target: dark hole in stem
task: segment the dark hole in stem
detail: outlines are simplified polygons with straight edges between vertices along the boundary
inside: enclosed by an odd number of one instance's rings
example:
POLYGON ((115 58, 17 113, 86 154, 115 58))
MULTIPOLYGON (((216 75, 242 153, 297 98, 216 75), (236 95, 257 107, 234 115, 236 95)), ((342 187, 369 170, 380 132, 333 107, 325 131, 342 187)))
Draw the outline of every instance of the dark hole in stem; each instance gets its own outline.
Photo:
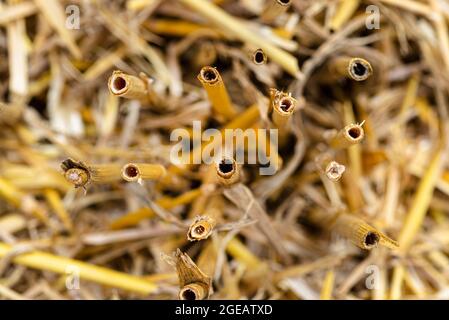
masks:
POLYGON ((182 293, 182 298, 185 300, 196 300, 196 295, 194 291, 190 289, 186 288, 188 289, 185 289, 182 293))
POLYGON ((376 233, 370 232, 366 235, 365 240, 365 244, 368 246, 373 246, 377 244, 379 240, 379 236, 376 233))
POLYGON ((358 139, 360 137, 361 133, 360 129, 356 127, 353 127, 348 130, 348 132, 349 136, 354 139, 358 139))
POLYGON ((230 173, 234 170, 234 167, 232 162, 228 160, 222 160, 219 165, 219 170, 223 173, 225 174, 230 173))
POLYGON ((113 87, 116 91, 120 91, 124 89, 126 87, 127 83, 125 79, 121 77, 116 77, 113 82, 113 87))
POLYGON ((263 63, 265 59, 264 53, 260 50, 256 52, 254 57, 254 61, 259 64, 263 63))
POLYGON ((289 112, 292 106, 292 101, 291 103, 290 99, 284 99, 282 100, 281 101, 280 108, 285 112, 289 112))
POLYGON ((198 234, 200 234, 204 233, 205 229, 204 226, 200 226, 202 225, 198 226, 195 228, 195 232, 198 234))
POLYGON ((128 166, 125 170, 127 176, 131 178, 133 178, 137 176, 139 172, 138 173, 138 169, 134 166, 130 166, 132 165, 128 166))
POLYGON ((361 77, 366 75, 367 71, 367 68, 362 63, 356 62, 353 66, 353 70, 354 74, 361 77))
POLYGON ((285 5, 288 5, 290 2, 290 0, 279 0, 279 2, 285 5))
POLYGON ((203 78, 208 81, 212 81, 216 80, 217 76, 215 71, 211 69, 205 69, 207 70, 203 70, 203 78))

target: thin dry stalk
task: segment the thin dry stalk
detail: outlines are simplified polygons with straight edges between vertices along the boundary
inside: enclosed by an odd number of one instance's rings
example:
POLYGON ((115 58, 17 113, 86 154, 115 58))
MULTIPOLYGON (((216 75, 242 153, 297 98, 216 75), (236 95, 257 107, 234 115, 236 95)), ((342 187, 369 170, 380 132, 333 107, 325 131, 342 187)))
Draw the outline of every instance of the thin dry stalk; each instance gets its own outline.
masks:
POLYGON ((114 71, 108 81, 108 86, 111 93, 116 96, 121 97, 128 99, 133 99, 142 101, 144 103, 155 103, 157 100, 156 95, 151 88, 151 80, 142 73, 139 78, 125 73, 121 71, 114 71))
POLYGON ((364 130, 361 124, 351 124, 346 126, 341 130, 332 138, 330 142, 330 146, 335 149, 340 149, 347 148, 351 146, 359 143, 363 140, 364 136, 364 130))
POLYGON ((121 180, 121 166, 118 164, 107 164, 87 165, 82 162, 70 159, 66 159, 61 163, 61 167, 64 172, 64 175, 68 182, 72 183, 76 188, 80 187, 84 187, 90 183, 111 183, 116 182, 121 180))
POLYGON ((212 287, 211 278, 202 272, 187 254, 181 252, 178 248, 172 259, 173 260, 167 261, 175 266, 178 276, 180 289, 179 294, 179 300, 202 300, 207 299, 212 292, 212 287))
POLYGON ((332 59, 329 63, 329 66, 331 74, 335 74, 351 79, 355 81, 364 81, 368 79, 373 73, 373 69, 369 61, 365 59, 357 57, 340 56, 332 59))
POLYGON ((198 241, 207 239, 211 234, 216 224, 216 221, 212 218, 208 216, 198 216, 189 227, 187 234, 187 239, 190 241, 198 241))
POLYGON ((292 116, 295 111, 298 107, 298 102, 290 94, 279 91, 276 89, 270 89, 270 101, 269 110, 271 117, 272 122, 278 130, 279 142, 281 145, 285 143, 288 134, 291 129, 291 122, 292 116))
POLYGON ((161 178, 166 175, 166 170, 164 166, 158 164, 136 163, 129 163, 124 165, 121 169, 121 175, 123 179, 129 182, 140 182, 143 180, 157 180, 161 178))
POLYGON ((287 11, 291 4, 291 0, 268 0, 267 4, 260 17, 263 22, 268 23, 275 21, 277 18, 287 11))
POLYGON ((209 99, 211 103, 214 113, 220 116, 224 117, 225 120, 233 119, 236 115, 238 113, 231 101, 223 81, 220 74, 217 69, 209 66, 201 68, 199 75, 198 73, 198 78, 201 83, 206 91, 209 99))
POLYGON ((216 175, 218 182, 224 186, 229 187, 239 182, 240 178, 240 167, 233 158, 224 157, 215 164, 216 175))
POLYGON ((285 70, 295 77, 300 77, 301 75, 296 58, 285 51, 273 45, 261 36, 251 31, 243 24, 210 2, 203 0, 182 0, 180 1, 194 10, 200 13, 212 22, 223 28, 225 30, 231 35, 249 44, 263 49, 270 59, 282 66, 285 70))

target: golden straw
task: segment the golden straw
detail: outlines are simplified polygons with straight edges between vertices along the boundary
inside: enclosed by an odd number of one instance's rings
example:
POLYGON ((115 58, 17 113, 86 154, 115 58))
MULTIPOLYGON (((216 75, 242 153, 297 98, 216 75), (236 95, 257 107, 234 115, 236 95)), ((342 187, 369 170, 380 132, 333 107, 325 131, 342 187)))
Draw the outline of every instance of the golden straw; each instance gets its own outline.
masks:
POLYGON ((215 164, 217 176, 218 181, 224 186, 228 187, 239 182, 240 178, 240 169, 238 165, 234 159, 230 158, 223 158, 215 164))
POLYGON ((108 85, 110 92, 116 96, 122 97, 128 99, 134 99, 150 103, 154 102, 156 98, 156 94, 151 90, 151 86, 150 79, 146 78, 145 74, 141 74, 140 77, 129 75, 121 71, 114 71, 108 81, 108 85))
POLYGON ((285 12, 287 11, 291 4, 291 0, 269 0, 267 4, 260 17, 263 22, 268 23, 273 21, 285 12))
POLYGON ((359 143, 363 140, 364 136, 364 132, 362 124, 350 124, 345 127, 341 130, 331 139, 330 144, 332 148, 337 149, 347 148, 351 146, 359 143))
POLYGON ((392 249, 398 248, 399 244, 395 241, 387 237, 375 228, 371 226, 361 219, 349 214, 342 214, 337 217, 335 222, 331 227, 333 231, 349 240, 362 249, 369 250, 381 244, 392 249))
POLYGON ((232 103, 220 74, 217 69, 209 66, 201 68, 199 75, 198 73, 198 78, 206 91, 209 99, 211 103, 213 111, 218 115, 223 117, 227 120, 234 118, 238 112, 232 104, 232 103))
POLYGON ((373 73, 373 69, 370 63, 366 60, 362 58, 356 57, 348 57, 345 56, 333 58, 329 63, 331 72, 348 78, 357 81, 363 81, 369 78, 373 73))
POLYGON ((333 32, 340 30, 343 25, 353 16, 357 9, 360 3, 360 0, 341 0, 338 6, 337 10, 330 23, 330 30, 333 32))
MULTIPOLYGON (((156 291, 157 287, 156 285, 148 281, 138 277, 106 268, 76 260, 58 256, 49 253, 38 251, 31 252, 18 255, 13 258, 13 262, 27 267, 45 271, 48 271, 66 275, 69 267, 76 268, 80 278, 108 286, 142 294, 147 295, 156 291)), ((13 252, 13 247, 0 242, 0 257, 4 257, 13 252)))
POLYGON ((89 183, 109 183, 116 182, 121 180, 121 166, 117 164, 107 164, 87 165, 82 162, 77 161, 70 159, 68 159, 62 162, 61 167, 63 169, 65 178, 77 188, 80 187, 85 187, 89 183))
POLYGON ((278 130, 279 140, 280 145, 284 144, 290 130, 291 122, 291 118, 297 107, 297 100, 293 98, 290 94, 285 93, 272 88, 270 91, 270 102, 269 111, 271 114, 271 118, 273 123, 278 130))
POLYGON ((121 175, 123 179, 129 182, 133 182, 138 181, 150 179, 152 180, 159 179, 166 175, 166 170, 164 166, 157 164, 133 163, 128 163, 122 167, 121 171, 121 175))
POLYGON ((208 298, 208 297, 212 291, 212 285, 211 278, 205 274, 198 267, 186 253, 182 253, 178 248, 174 256, 175 261, 175 265, 178 276, 180 288, 179 295, 180 300, 202 300, 208 298))
POLYGON ((190 241, 197 241, 207 239, 211 234, 216 224, 216 220, 208 216, 198 216, 189 227, 189 229, 187 235, 187 239, 190 241))
POLYGON ((226 32, 248 44, 251 44, 256 47, 260 47, 267 55, 270 59, 276 62, 284 68, 288 72, 295 77, 300 77, 301 73, 299 69, 297 59, 293 56, 285 51, 273 45, 263 37, 251 31, 242 23, 215 5, 208 1, 204 0, 179 0, 183 3, 204 16, 212 22, 223 28, 226 32))

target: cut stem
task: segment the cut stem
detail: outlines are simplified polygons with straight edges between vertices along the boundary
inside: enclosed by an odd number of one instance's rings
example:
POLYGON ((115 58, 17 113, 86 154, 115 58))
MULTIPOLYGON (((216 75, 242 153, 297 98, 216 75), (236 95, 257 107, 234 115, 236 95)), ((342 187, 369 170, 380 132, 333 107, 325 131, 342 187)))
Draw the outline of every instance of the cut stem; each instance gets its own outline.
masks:
POLYGON ((132 99, 139 100, 145 103, 153 103, 156 99, 156 94, 151 89, 151 83, 150 79, 143 74, 140 75, 140 77, 129 75, 121 71, 114 71, 108 81, 108 86, 111 93, 116 96, 128 99, 132 99))
POLYGON ((342 57, 338 57, 331 59, 330 64, 330 70, 341 76, 357 81, 363 81, 368 79, 373 73, 373 69, 370 63, 366 60, 362 58, 356 57, 348 57, 344 56, 342 57))
POLYGON ((111 183, 119 181, 122 179, 121 174, 121 166, 118 164, 109 164, 87 165, 79 161, 75 161, 71 159, 68 159, 62 162, 61 167, 63 169, 65 178, 77 188, 80 187, 85 187, 89 183, 101 183, 99 184, 111 183))
POLYGON ((217 178, 220 184, 224 186, 228 187, 235 184, 239 182, 240 178, 240 169, 236 161, 232 158, 223 157, 222 159, 217 162, 215 166, 216 168, 217 178))
POLYGON ((121 171, 121 175, 123 179, 129 182, 133 182, 138 181, 150 179, 149 180, 161 179, 160 178, 166 175, 166 170, 164 166, 157 164, 133 163, 128 163, 122 167, 121 171))
POLYGON ((364 136, 364 130, 361 124, 350 124, 345 127, 341 130, 331 139, 330 144, 332 148, 337 149, 347 148, 351 146, 359 143, 363 140, 364 136))
POLYGON ((190 226, 187 235, 188 240, 191 241, 197 241, 207 239, 211 234, 216 224, 216 221, 212 218, 208 216, 198 216, 193 222, 190 226))
POLYGON ((287 11, 291 4, 291 0, 269 0, 267 4, 260 17, 263 22, 268 23, 275 21, 282 14, 287 11))
POLYGON ((234 106, 233 106, 223 81, 220 74, 217 69, 209 66, 205 66, 207 67, 203 67, 198 75, 198 78, 206 91, 209 99, 211 103, 214 113, 225 118, 227 120, 234 118, 237 113, 238 113, 234 106))
POLYGON ((198 268, 198 267, 186 253, 182 253, 178 248, 174 256, 174 261, 168 261, 175 266, 178 275, 180 288, 179 295, 179 300, 200 300, 207 299, 212 291, 212 285, 211 278, 198 268))
POLYGON ((376 247, 381 244, 392 249, 395 249, 399 247, 397 242, 389 238, 375 228, 371 226, 361 219, 352 215, 346 214, 340 214, 337 218, 331 229, 338 234, 348 239, 362 249, 369 250, 376 247))
POLYGON ((293 98, 290 94, 283 92, 277 90, 272 88, 270 91, 270 100, 269 111, 271 114, 271 119, 273 123, 278 130, 279 139, 279 143, 282 145, 286 140, 289 132, 291 128, 291 118, 297 107, 297 100, 293 98))

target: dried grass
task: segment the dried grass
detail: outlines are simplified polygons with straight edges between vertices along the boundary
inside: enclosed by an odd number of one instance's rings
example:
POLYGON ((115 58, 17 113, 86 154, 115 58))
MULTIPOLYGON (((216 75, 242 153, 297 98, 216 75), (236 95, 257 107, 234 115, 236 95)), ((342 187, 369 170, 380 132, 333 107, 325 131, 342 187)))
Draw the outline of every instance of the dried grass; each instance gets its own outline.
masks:
MULTIPOLYGON (((284 5, 280 1, 134 0, 103 1, 9 0, 0 3, 0 191, 0 298, 5 299, 204 299, 447 299, 449 290, 449 235, 448 107, 449 79, 449 0, 385 0, 293 0, 284 5), (266 148, 275 155, 277 172, 271 176, 261 176, 257 165, 236 166, 232 181, 212 165, 176 165, 170 161, 170 131, 183 127, 190 137, 194 120, 202 120, 203 129, 281 129, 282 137, 278 153, 268 138, 266 148), (365 9, 368 4, 377 5, 381 12, 380 29, 367 30, 365 9), (348 62, 365 61, 370 75, 359 82, 348 76, 348 62), (67 29, 65 8, 72 3, 80 7, 80 30, 67 29), (203 67, 215 68, 220 87, 203 87, 197 77, 203 67), (110 93, 107 80, 114 74, 127 78, 130 91, 110 93), (271 96, 275 92, 295 105, 284 117, 281 100, 271 96), (125 163, 135 169, 126 180, 122 176, 125 163), (79 289, 70 286, 78 274, 81 280, 79 289), (70 169, 85 171, 77 176, 64 174, 70 169), (350 132, 355 126, 361 135, 354 139, 350 132)), ((211 142, 193 150, 192 159, 218 142, 211 142)))

